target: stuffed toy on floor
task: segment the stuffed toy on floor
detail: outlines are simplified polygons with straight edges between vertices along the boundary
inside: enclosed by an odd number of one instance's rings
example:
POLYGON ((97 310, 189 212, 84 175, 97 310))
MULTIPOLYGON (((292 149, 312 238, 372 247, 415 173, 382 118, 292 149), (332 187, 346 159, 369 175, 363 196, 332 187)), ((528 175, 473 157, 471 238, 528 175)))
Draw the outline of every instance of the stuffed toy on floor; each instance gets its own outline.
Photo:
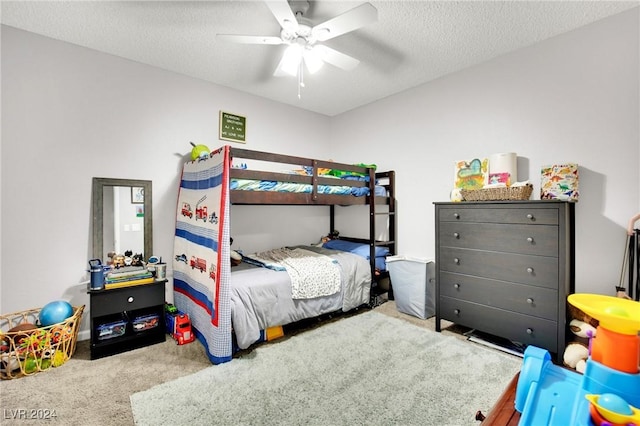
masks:
POLYGON ((580 373, 584 373, 586 362, 589 356, 589 342, 590 338, 595 337, 598 324, 598 320, 591 317, 576 307, 569 305, 570 323, 570 329, 573 334, 572 340, 566 347, 563 356, 563 361, 564 365, 575 370, 580 373))

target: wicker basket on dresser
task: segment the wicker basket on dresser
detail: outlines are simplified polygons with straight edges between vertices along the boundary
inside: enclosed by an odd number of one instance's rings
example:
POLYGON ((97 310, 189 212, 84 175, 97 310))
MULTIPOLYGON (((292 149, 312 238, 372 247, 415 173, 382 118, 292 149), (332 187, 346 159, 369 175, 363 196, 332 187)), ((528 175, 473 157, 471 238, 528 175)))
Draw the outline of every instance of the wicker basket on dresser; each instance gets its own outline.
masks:
POLYGON ((457 324, 527 345, 533 345, 549 350, 554 356, 554 361, 560 363, 566 344, 567 329, 566 296, 574 292, 574 203, 559 201, 495 201, 481 202, 435 203, 436 245, 436 332, 441 330, 441 320, 447 320, 457 324))

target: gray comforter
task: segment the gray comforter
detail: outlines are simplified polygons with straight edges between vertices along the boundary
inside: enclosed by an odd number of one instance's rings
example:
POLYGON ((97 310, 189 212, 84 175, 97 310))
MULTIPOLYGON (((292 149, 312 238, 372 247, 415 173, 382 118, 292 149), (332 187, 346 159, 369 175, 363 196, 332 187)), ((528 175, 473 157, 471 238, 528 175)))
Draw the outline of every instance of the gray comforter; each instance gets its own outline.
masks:
POLYGON ((232 268, 231 281, 231 313, 233 330, 236 336, 237 345, 244 350, 260 338, 260 331, 273 326, 284 325, 307 318, 341 310, 348 311, 369 302, 371 279, 370 267, 367 260, 354 254, 311 246, 298 246, 307 250, 326 255, 336 260, 340 266, 341 288, 339 292, 329 296, 307 299, 293 300, 291 281, 287 271, 277 271, 245 264, 232 268))

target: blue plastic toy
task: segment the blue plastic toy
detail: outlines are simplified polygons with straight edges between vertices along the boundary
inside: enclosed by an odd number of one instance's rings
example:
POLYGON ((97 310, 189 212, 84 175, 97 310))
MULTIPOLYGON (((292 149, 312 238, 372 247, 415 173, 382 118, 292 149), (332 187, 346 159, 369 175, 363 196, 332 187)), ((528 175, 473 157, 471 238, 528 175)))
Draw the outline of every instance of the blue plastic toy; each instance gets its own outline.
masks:
POLYGON ((640 425, 640 338, 637 333, 640 328, 640 303, 616 297, 586 294, 569 295, 569 302, 600 322, 591 344, 591 352, 583 375, 553 364, 549 352, 530 345, 525 351, 523 364, 517 386, 515 402, 515 409, 521 413, 519 425, 526 426, 548 425, 605 426, 615 426, 640 425))

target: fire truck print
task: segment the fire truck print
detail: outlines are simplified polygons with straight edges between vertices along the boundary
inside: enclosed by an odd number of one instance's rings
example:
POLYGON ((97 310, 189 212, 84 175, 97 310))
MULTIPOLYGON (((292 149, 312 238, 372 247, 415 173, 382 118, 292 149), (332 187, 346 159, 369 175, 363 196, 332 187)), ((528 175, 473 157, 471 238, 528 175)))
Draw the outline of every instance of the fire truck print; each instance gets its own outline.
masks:
POLYGON ((205 199, 206 199, 206 195, 205 195, 196 203, 195 212, 195 220, 202 219, 205 223, 208 219, 207 206, 203 205, 202 204, 205 199))
POLYGON ((183 202, 181 212, 182 216, 186 216, 190 218, 192 218, 193 214, 190 204, 186 202, 183 202))
POLYGON ((207 267, 206 266, 206 260, 195 256, 191 256, 190 263, 191 268, 194 269, 199 269, 201 273, 202 272, 206 271, 207 267))
POLYGON ((214 280, 215 281, 216 279, 216 275, 217 269, 215 264, 213 263, 211 263, 211 265, 209 273, 210 278, 214 280))
POLYGON ((195 217, 196 223, 200 218, 204 222, 208 221, 213 224, 218 224, 219 219, 215 211, 214 211, 209 214, 207 206, 203 204, 207 197, 205 194, 195 205, 195 213, 190 204, 191 203, 185 202, 182 203, 181 211, 181 215, 190 219, 195 217))

